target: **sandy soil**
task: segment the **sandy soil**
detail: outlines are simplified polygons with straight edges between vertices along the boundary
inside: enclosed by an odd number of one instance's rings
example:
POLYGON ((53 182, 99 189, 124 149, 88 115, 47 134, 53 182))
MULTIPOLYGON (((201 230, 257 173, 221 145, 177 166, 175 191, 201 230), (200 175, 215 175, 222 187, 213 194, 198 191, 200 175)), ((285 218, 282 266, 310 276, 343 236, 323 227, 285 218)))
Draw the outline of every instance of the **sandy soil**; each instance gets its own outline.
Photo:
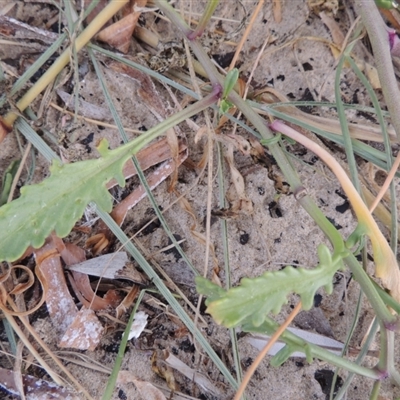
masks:
MULTIPOLYGON (((266 38, 271 38, 251 81, 253 88, 271 87, 291 100, 317 100, 334 101, 335 60, 328 46, 317 38, 331 40, 330 32, 317 14, 313 13, 305 1, 283 2, 281 23, 274 22, 272 2, 266 2, 240 57, 240 72, 243 79, 248 77, 259 50, 266 38)), ((268 178, 266 169, 254 163, 251 158, 235 152, 235 165, 244 177, 248 196, 254 204, 254 212, 228 221, 228 232, 232 284, 236 285, 242 277, 256 277, 268 270, 278 270, 285 265, 315 266, 317 262, 316 246, 327 241, 314 222, 298 204, 292 194, 279 197, 278 214, 271 212, 271 203, 276 200, 275 183, 268 178)), ((220 395, 213 395, 197 386, 178 372, 174 373, 180 392, 174 398, 231 399, 234 392, 208 359, 200 354, 189 334, 178 335, 183 326, 163 312, 146 303, 141 308, 151 315, 145 334, 129 346, 122 365, 141 380, 151 382, 168 392, 165 382, 152 371, 150 357, 154 350, 167 350, 195 369, 207 375, 220 390, 220 395)), ((317 382, 316 373, 326 370, 334 371, 332 366, 317 360, 309 364, 304 359, 291 358, 280 368, 271 367, 267 358, 258 369, 247 390, 247 399, 280 399, 285 400, 326 399, 326 377, 317 382)), ((347 237, 357 225, 341 188, 331 173, 314 155, 293 144, 289 150, 297 157, 293 161, 305 186, 322 210, 340 229, 342 236, 347 237)), ((48 106, 43 116, 42 127, 48 130, 55 140, 50 146, 70 162, 90 158, 96 155, 94 145, 102 138, 107 138, 112 149, 121 143, 116 130, 81 121, 65 120, 58 110, 48 106)), ((322 290, 315 321, 310 313, 303 315, 297 326, 329 335, 344 342, 355 311, 359 288, 347 271, 335 276, 334 293, 329 296, 322 290)), ((146 106, 137 92, 139 84, 136 80, 116 72, 105 63, 101 68, 124 126, 132 129, 145 130, 157 124, 157 118, 146 106)), ((141 244, 166 271, 179 282, 182 289, 191 301, 197 302, 193 278, 185 263, 174 253, 156 252, 169 244, 167 236, 161 227, 156 227, 152 232, 138 237, 141 244)), ((196 240, 190 229, 193 219, 178 205, 174 205, 164 213, 172 232, 185 240, 182 247, 198 271, 203 271, 205 247, 196 240)), ((205 233, 203 222, 206 214, 207 174, 202 175, 193 189, 192 185, 199 172, 183 165, 179 170, 178 191, 184 193, 195 213, 199 232, 205 233)), ((84 52, 79 56, 80 74, 79 84, 81 98, 106 110, 106 103, 93 68, 84 52)), ((210 28, 232 33, 239 25, 228 20, 240 21, 245 15, 239 3, 233 0, 220 3, 210 28)), ((48 4, 18 2, 9 15, 40 27, 54 12, 54 7, 48 4)), ((205 316, 209 326, 204 330, 213 347, 234 373, 228 329, 217 327, 209 317, 205 316)), ((121 334, 110 329, 95 352, 85 352, 88 357, 112 369, 121 334)), ((69 363, 72 372, 96 399, 101 397, 108 375, 69 363)), ((128 236, 132 235, 153 217, 150 202, 146 198, 129 213, 123 228, 128 236)), ((342 77, 341 87, 346 100, 370 105, 364 91, 350 71, 346 70, 342 77)), ((195 132, 183 122, 177 133, 187 141, 190 160, 199 161, 206 145, 205 140, 195 143, 195 132)), ((351 341, 352 348, 359 345, 373 317, 370 307, 364 300, 357 330, 351 341)), ((367 399, 372 386, 371 381, 356 376, 348 391, 347 400, 367 399)), ((54 328, 46 315, 35 315, 34 326, 55 351, 58 336, 50 333, 54 328)), ((17 139, 13 132, 2 144, 0 166, 2 170, 19 154, 17 139)), ((149 14, 144 18, 166 42, 180 38, 167 22, 161 21, 156 24, 154 14, 149 14)), ((211 228, 211 239, 219 265, 224 265, 220 222, 215 218, 211 228)), ((245 335, 239 335, 239 346, 244 372, 259 352, 245 341, 245 335)), ((165 210, 177 198, 168 192, 166 182, 153 191, 158 204, 165 210)), ((119 385, 113 399, 140 399, 133 383, 119 385)), ((211 52, 215 57, 234 51, 234 47, 224 43, 217 43, 216 34, 206 38, 212 45, 211 52)), ((38 154, 32 183, 41 181, 48 172, 46 161, 38 154)), ((354 14, 352 8, 338 11, 336 18, 346 33, 354 14)), ((382 399, 393 399, 400 394, 389 382, 383 382, 382 399)), ((155 84, 167 109, 176 109, 169 95, 161 85, 155 84)), ((112 189, 117 201, 138 184, 134 177, 124 189, 112 189)), ((282 323, 297 300, 294 296, 276 320, 282 323)), ((200 12, 205 1, 191 2, 192 12, 200 12)), ((247 0, 244 5, 249 16, 257 2, 247 0)), ((313 114, 332 116, 332 110, 312 109, 313 114)), ((218 206, 218 186, 214 183, 213 208, 218 206)), ((243 32, 243 27, 228 39, 237 42, 243 32)), ((188 12, 190 1, 175 4, 188 12)), ((362 116, 352 113, 349 117, 365 123, 362 116)), ((60 89, 72 89, 68 79, 60 89)), ((135 53, 140 45, 132 43, 131 54, 135 53)), ((200 116, 195 122, 201 127, 205 123, 200 116)), ((337 159, 345 159, 344 155, 336 150, 337 159)), ((376 359, 367 358, 367 365, 373 365, 376 359)), ((54 92, 52 100, 63 104, 54 92)), ((230 186, 230 175, 226 173, 226 186, 230 186)), ((344 380, 347 374, 341 370, 338 375, 344 380)), ((249 137, 239 127, 236 133, 249 137)), ((224 283, 225 273, 221 270, 220 278, 224 283)), ((1 365, 10 368, 5 359, 1 365)), ((214 166, 218 162, 214 153, 214 166)), ((137 135, 128 133, 130 139, 137 135)), ((111 122, 110 115, 104 121, 111 122)))

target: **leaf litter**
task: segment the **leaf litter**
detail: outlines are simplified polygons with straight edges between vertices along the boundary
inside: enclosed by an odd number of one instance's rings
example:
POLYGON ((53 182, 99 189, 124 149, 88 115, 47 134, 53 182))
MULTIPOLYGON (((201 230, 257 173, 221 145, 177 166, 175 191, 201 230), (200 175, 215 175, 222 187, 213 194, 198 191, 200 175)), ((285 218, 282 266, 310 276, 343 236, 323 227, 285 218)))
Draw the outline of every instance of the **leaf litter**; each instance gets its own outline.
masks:
MULTIPOLYGON (((298 263, 315 266, 315 246, 308 245, 308 237, 317 243, 322 242, 322 236, 318 234, 303 212, 299 209, 289 196, 280 198, 280 204, 283 210, 283 221, 274 221, 264 216, 265 200, 271 201, 276 196, 275 183, 265 179, 265 172, 260 166, 244 177, 243 171, 253 165, 248 155, 237 153, 231 145, 228 154, 228 167, 235 178, 233 182, 236 192, 230 197, 233 203, 239 197, 239 203, 234 203, 235 223, 230 227, 229 236, 231 244, 232 281, 236 284, 241 276, 260 276, 266 264, 273 269, 283 263, 298 263), (243 231, 250 232, 250 241, 244 253, 237 234, 243 231), (264 232, 260 237, 255 227, 258 223, 263 228, 264 232), (246 212, 237 216, 240 206, 244 202, 246 212), (303 237, 306 243, 299 246, 299 236, 303 237)), ((39 264, 42 270, 47 263, 56 266, 54 271, 48 272, 45 279, 53 293, 47 294, 46 304, 55 329, 63 331, 71 326, 71 321, 77 317, 69 337, 82 337, 72 344, 68 341, 68 347, 79 347, 84 345, 91 350, 103 340, 107 340, 107 334, 102 332, 100 323, 93 310, 105 309, 110 306, 113 310, 121 300, 111 301, 103 301, 107 296, 100 297, 93 291, 90 279, 81 271, 75 270, 72 276, 85 275, 83 289, 71 284, 75 296, 89 308, 82 307, 78 316, 74 297, 70 296, 60 259, 64 250, 59 250, 53 245, 49 259, 45 258, 39 264), (89 320, 94 322, 92 333, 96 331, 98 335, 88 335, 89 320), (95 342, 87 342, 88 336, 95 342), (95 306, 97 298, 100 305, 95 306), (61 302, 60 298, 69 299, 61 302), (52 279, 58 279, 56 284, 52 279)), ((312 51, 299 41, 295 49, 282 48, 279 58, 289 60, 293 67, 273 57, 280 51, 275 48, 267 50, 264 61, 254 76, 253 81, 258 86, 271 85, 291 98, 300 99, 304 93, 304 87, 324 88, 325 81, 333 78, 324 76, 328 73, 336 56, 331 48, 316 45, 312 51), (303 70, 299 74, 298 61, 312 63, 315 73, 309 74, 303 70)), ((163 119, 172 111, 165 106, 168 102, 168 95, 160 92, 161 88, 156 89, 149 77, 136 75, 130 78, 117 72, 123 68, 109 62, 106 78, 112 89, 112 94, 118 107, 125 126, 133 127, 139 130, 147 129, 156 123, 159 115, 163 119), (132 101, 135 91, 140 95, 132 101), (133 113, 133 108, 138 108, 138 114, 133 113)), ((208 380, 207 386, 220 396, 223 385, 217 372, 211 367, 202 370, 191 362, 192 355, 197 361, 201 358, 198 353, 191 350, 192 338, 184 333, 184 339, 189 343, 188 350, 178 336, 178 321, 168 317, 168 312, 156 314, 155 319, 150 318, 148 328, 151 332, 143 342, 137 342, 146 348, 137 350, 131 346, 130 351, 136 355, 136 363, 143 362, 132 374, 130 381, 134 383, 144 381, 137 384, 143 398, 163 398, 155 394, 149 394, 151 389, 144 389, 154 379, 147 368, 141 353, 147 348, 167 347, 169 351, 177 351, 187 365, 187 381, 181 375, 173 374, 183 388, 194 378, 189 376, 193 372, 208 375, 213 383, 208 380)), ((283 46, 285 42, 285 35, 297 35, 298 28, 304 36, 309 35, 320 36, 330 41, 330 35, 322 28, 327 25, 335 43, 335 37, 340 35, 340 28, 334 25, 331 17, 322 14, 321 21, 309 9, 306 3, 297 2, 291 11, 285 4, 281 9, 278 1, 264 6, 262 17, 257 23, 255 33, 244 49, 246 57, 239 62, 246 62, 253 57, 254 51, 262 42, 266 23, 270 24, 269 29, 274 29, 278 37, 281 32, 283 39, 278 39, 275 47, 283 46), (306 20, 311 23, 305 26, 306 20), (282 18, 283 22, 277 22, 282 18)), ((167 211, 166 215, 174 231, 183 233, 186 239, 185 250, 193 260, 202 260, 195 263, 199 271, 202 266, 205 240, 198 221, 204 214, 204 201, 206 194, 204 183, 200 180, 194 191, 181 200, 186 201, 185 212, 179 207, 174 207, 167 211), (197 238, 194 237, 194 225, 199 230, 197 238)), ((290 378, 291 386, 302 393, 302 398, 325 398, 317 384, 304 385, 304 377, 312 379, 316 367, 312 364, 295 370, 295 361, 288 361, 287 371, 280 369, 278 372, 286 376, 285 387, 280 387, 277 379, 273 390, 278 390, 283 398, 295 398, 287 384, 290 378)), ((136 193, 129 182, 126 190, 135 193, 127 206, 123 202, 128 196, 117 188, 113 193, 123 210, 118 220, 120 224, 124 223, 127 230, 134 228, 138 221, 143 220, 150 207, 146 199, 136 206, 141 194, 136 193)), ((170 164, 170 173, 174 172, 181 163, 185 164, 188 156, 190 161, 199 161, 203 152, 205 137, 196 146, 191 137, 193 132, 182 127, 184 140, 184 145, 180 142, 167 158, 174 160, 170 164)), ((70 141, 60 129, 61 114, 49 108, 46 123, 47 127, 54 125, 50 130, 59 146, 68 148, 74 161, 81 158, 82 154, 77 151, 79 143, 70 141)), ((331 194, 335 188, 330 180, 320 175, 317 180, 311 175, 317 175, 314 170, 305 168, 302 172, 305 182, 309 183, 329 207, 334 206, 336 200, 331 194)), ((80 92, 86 102, 80 105, 78 112, 83 115, 89 104, 99 111, 106 108, 98 99, 103 95, 95 89, 95 80, 89 72, 80 84, 81 88, 80 92)), ((82 140, 94 131, 93 143, 97 143, 100 138, 107 137, 113 147, 119 143, 113 130, 85 123, 74 127, 74 137, 82 140)), ((326 312, 336 338, 343 340, 345 329, 341 318, 335 319, 330 311, 352 314, 343 301, 333 305, 324 297, 326 312)), ((161 229, 156 229, 153 235, 138 237, 147 249, 162 249, 167 245, 166 236, 161 229)), ((268 375, 265 365, 261 370, 256 387, 250 388, 257 399, 270 392, 271 388, 267 380, 273 380, 273 374, 268 375)), ((176 189, 183 192, 198 171, 192 168, 180 167, 175 178, 176 189)), ((224 354, 228 353, 229 342, 224 329, 210 324, 209 329, 212 333, 212 341, 224 354)), ((117 47, 123 52, 130 46, 137 47, 131 40, 133 13, 128 13, 125 37, 117 38, 117 47)), ((171 195, 167 192, 165 182, 155 192, 161 207, 166 208, 171 202, 171 195)), ((354 225, 352 215, 337 215, 325 208, 349 233, 354 225)), ((79 244, 69 252, 76 256, 84 247, 85 237, 76 232, 72 233, 70 240, 79 244)), ((165 20, 157 23, 157 32, 165 40, 174 35, 165 20)), ((241 20, 227 4, 222 2, 219 16, 226 19, 241 20)), ((231 24, 222 19, 212 23, 211 31, 217 28, 226 32, 234 30, 231 24)), ((90 381, 87 387, 91 389, 95 398, 101 391, 103 376, 98 376, 96 382, 90 381)), ((163 253, 157 253, 156 261, 170 265, 177 262, 172 257, 163 253)), ((6 147, 8 154, 17 154, 15 139, 9 136, 7 146, 14 146, 12 152, 6 147)), ((314 90, 315 95, 333 99, 326 85, 324 91, 314 90)), ((44 177, 46 169, 42 163, 35 178, 38 182, 44 177)), ((86 257, 83 251, 82 258, 74 262, 64 260, 66 265, 78 264, 82 266, 86 257)), ((214 260, 218 264, 220 260, 219 245, 215 242, 214 260)), ((350 303, 355 297, 350 281, 347 294, 350 303)), ((220 52, 232 51, 232 45, 220 44, 220 52)), ((112 236, 104 244, 108 252, 113 250, 112 236)), ((248 350, 241 350, 243 358, 253 356, 257 353, 248 350)), ((146 16, 149 24, 155 23, 158 16, 150 14, 146 16)), ((103 356, 93 352, 94 357, 102 357, 112 364, 112 355, 103 356)), ((360 398, 360 391, 352 390, 348 398, 360 398)), ((215 241, 219 230, 217 224, 213 224, 212 234, 215 241)), ((42 29, 37 35, 51 36, 47 29, 42 29)), ((202 2, 197 2, 193 11, 201 11, 202 2)), ((128 391, 126 380, 120 380, 124 391, 128 391)), ((192 395, 198 396, 202 389, 194 389, 192 395)), ((35 250, 36 258, 42 253, 45 249, 35 250)), ((365 321, 369 318, 368 309, 364 309, 365 321)), ((117 291, 127 292, 127 287, 118 287, 117 291)), ((117 277, 107 269, 112 281, 117 277)), ((340 290, 336 288, 338 299, 344 292, 340 290)), ((113 271, 122 265, 116 262, 113 271)), ((29 11, 30 5, 25 3, 24 8, 29 11)), ((189 297, 194 298, 193 291, 189 291, 189 297)), ((116 43, 109 37, 108 44, 116 43)), ((11 37, 17 36, 10 29, 11 37)), ((37 36, 32 39, 41 42, 37 36)), ((226 178, 230 184, 233 178, 226 178)), ((157 155, 154 160, 161 162, 157 155)), ((163 149, 171 149, 166 144, 163 149)), ((21 42, 27 39, 18 37, 21 42)), ((82 156, 90 158, 89 153, 82 156)), ((155 170, 154 177, 160 173, 155 170)), ((352 85, 349 77, 347 84, 352 85)), ((134 398, 135 394, 131 394, 129 398, 134 398)), ((248 72, 244 68, 243 75, 248 72)), ((164 172, 163 179, 168 176, 164 172)))

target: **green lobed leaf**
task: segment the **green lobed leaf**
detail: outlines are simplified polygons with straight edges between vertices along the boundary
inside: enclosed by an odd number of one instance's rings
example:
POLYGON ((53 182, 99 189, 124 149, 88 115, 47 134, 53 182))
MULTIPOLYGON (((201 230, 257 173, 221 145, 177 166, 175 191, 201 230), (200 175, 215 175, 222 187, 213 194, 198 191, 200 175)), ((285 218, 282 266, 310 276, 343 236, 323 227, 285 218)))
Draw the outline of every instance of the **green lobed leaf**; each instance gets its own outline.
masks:
POLYGON ((243 278, 239 286, 226 291, 211 283, 200 277, 196 278, 198 292, 205 295, 211 295, 208 304, 207 312, 212 315, 216 322, 229 328, 244 324, 249 324, 256 327, 262 324, 270 312, 277 314, 283 305, 287 303, 288 294, 297 293, 301 298, 303 309, 307 310, 311 308, 316 291, 323 286, 329 295, 332 291, 332 277, 338 269, 343 267, 341 256, 331 257, 328 248, 324 245, 319 245, 318 252, 320 259, 320 263, 316 268, 308 270, 289 266, 280 271, 268 272, 257 278, 243 278))
POLYGON ((197 291, 202 294, 206 296, 207 298, 205 302, 207 306, 210 302, 211 302, 222 297, 223 297, 226 292, 223 288, 217 285, 205 278, 201 276, 197 276, 195 279, 197 291))
POLYGON ((123 166, 135 151, 136 147, 133 141, 114 150, 109 150, 107 141, 103 140, 98 147, 101 158, 68 164, 62 164, 58 161, 53 162, 50 168, 51 176, 40 183, 23 187, 19 198, 5 205, 0 208, 0 260, 13 261, 17 259, 22 255, 29 245, 39 249, 53 230, 60 237, 64 237, 69 234, 77 220, 81 217, 86 207, 90 202, 94 202, 108 212, 112 210, 112 199, 106 187, 106 183, 115 178, 122 187, 126 183, 122 171, 123 166))

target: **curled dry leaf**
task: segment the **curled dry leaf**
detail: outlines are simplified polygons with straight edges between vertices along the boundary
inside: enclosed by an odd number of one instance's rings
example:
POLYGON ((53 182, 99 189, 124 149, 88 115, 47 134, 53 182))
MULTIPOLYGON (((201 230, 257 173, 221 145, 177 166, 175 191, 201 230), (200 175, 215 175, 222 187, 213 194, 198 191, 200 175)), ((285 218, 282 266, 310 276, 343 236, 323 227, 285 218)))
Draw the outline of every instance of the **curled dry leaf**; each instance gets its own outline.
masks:
POLYGON ((64 333, 75 317, 78 311, 76 306, 68 290, 60 258, 60 254, 52 237, 49 237, 41 248, 34 251, 36 262, 36 275, 46 282, 45 299, 48 310, 53 324, 60 333, 64 333))
POLYGON ((127 310, 131 307, 138 296, 140 292, 138 285, 134 285, 130 290, 123 300, 116 309, 116 318, 121 319, 123 314, 125 314, 127 310))
MULTIPOLYGON (((177 160, 172 160, 165 162, 161 165, 147 177, 147 182, 151 190, 152 190, 165 180, 165 179, 176 171, 178 166, 183 163, 186 158, 188 153, 185 149, 184 151, 180 152, 177 160)), ((141 200, 147 195, 145 188, 141 185, 136 189, 117 205, 114 209, 111 214, 112 217, 118 225, 122 224, 128 211, 132 208, 141 200)))
MULTIPOLYGON (((25 282, 21 283, 17 283, 17 285, 8 293, 11 295, 17 295, 21 294, 27 290, 33 285, 34 281, 34 275, 33 273, 30 269, 25 266, 21 265, 14 265, 11 269, 15 274, 16 269, 21 269, 26 273, 28 278, 27 281, 25 278, 25 282)), ((14 276, 18 276, 17 274, 14 276)))
MULTIPOLYGON (((35 278, 31 270, 25 266, 21 265, 15 265, 6 270, 4 274, 0 278, 0 309, 6 314, 21 317, 29 315, 39 309, 45 301, 45 294, 38 303, 26 311, 16 311, 15 303, 12 305, 13 311, 8 307, 9 300, 9 296, 14 295, 21 295, 33 285, 35 278), (14 276, 19 276, 18 280, 21 276, 25 281, 24 283, 17 283, 13 288, 12 285, 15 279, 8 279, 14 276), (25 276, 15 271, 21 269, 25 272, 25 276)), ((42 286, 43 292, 46 293, 47 289, 47 284, 42 277, 38 277, 42 286)))
POLYGON ((137 22, 141 14, 141 12, 134 11, 133 4, 134 6, 135 2, 138 7, 143 7, 147 4, 147 0, 137 0, 131 2, 124 10, 124 17, 118 21, 102 30, 97 36, 97 39, 110 45, 115 48, 124 53, 128 52, 131 39, 134 30, 137 22))
MULTIPOLYGON (((108 297, 102 298, 96 295, 92 290, 89 279, 86 273, 82 273, 75 271, 68 277, 75 293, 82 303, 87 307, 96 310, 103 310, 109 307, 115 308, 119 303, 121 299, 112 291, 108 297)), ((66 266, 82 262, 87 258, 84 250, 78 246, 70 243, 64 243, 60 238, 53 237, 57 244, 57 247, 61 254, 66 266)))
POLYGON ((82 274, 78 272, 73 272, 72 276, 69 275, 69 280, 74 292, 78 298, 85 306, 97 311, 108 309, 109 307, 116 308, 120 302, 121 298, 115 294, 109 296, 104 298, 99 297, 94 293, 92 288, 90 284, 90 280, 86 274, 82 274))

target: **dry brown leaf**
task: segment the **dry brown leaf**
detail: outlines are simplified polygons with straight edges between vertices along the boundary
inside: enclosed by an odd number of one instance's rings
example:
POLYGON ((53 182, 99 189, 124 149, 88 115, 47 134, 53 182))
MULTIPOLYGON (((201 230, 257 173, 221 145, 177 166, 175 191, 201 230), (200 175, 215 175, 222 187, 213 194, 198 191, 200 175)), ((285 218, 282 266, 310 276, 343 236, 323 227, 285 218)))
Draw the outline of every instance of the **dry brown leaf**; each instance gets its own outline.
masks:
POLYGON ((64 333, 75 317, 78 311, 76 306, 68 290, 61 261, 59 252, 57 251, 56 246, 52 237, 45 240, 45 243, 43 247, 34 251, 36 259, 36 275, 41 277, 46 281, 47 285, 45 293, 45 301, 53 324, 59 332, 64 333))
MULTIPOLYGON (((164 138, 147 147, 139 152, 136 156, 140 166, 143 171, 172 157, 171 150, 166 139, 164 138)), ((125 165, 123 169, 123 173, 125 178, 127 179, 137 174, 137 172, 131 160, 129 160, 125 165)), ((181 141, 179 144, 179 151, 180 153, 186 150, 187 146, 181 141)), ((109 189, 117 185, 117 181, 113 180, 107 184, 107 188, 109 189)))
POLYGON ((72 265, 67 266, 69 270, 74 271, 101 278, 116 279, 125 279, 137 283, 145 284, 147 281, 143 274, 138 271, 132 264, 128 263, 128 257, 126 252, 122 251, 107 254, 97 257, 72 265))
POLYGON ((135 27, 141 13, 132 13, 111 25, 102 30, 96 37, 97 40, 104 42, 115 48, 120 51, 126 54, 128 52, 131 39, 135 27))
POLYGON ((104 328, 99 321, 93 310, 84 308, 82 308, 76 316, 73 322, 63 336, 59 344, 60 347, 65 347, 83 350, 87 350, 94 351, 101 339, 104 328))
MULTIPOLYGON (((124 53, 128 52, 131 39, 141 12, 137 12, 133 10, 134 1, 131 1, 131 4, 124 8, 123 12, 125 14, 123 18, 111 25, 103 29, 95 38, 106 43, 124 53)), ((136 2, 139 7, 144 7, 148 0, 137 0, 136 2)))
POLYGON ((394 8, 390 10, 386 9, 380 9, 380 12, 387 18, 390 23, 390 24, 396 31, 400 31, 400 16, 398 11, 398 9, 394 9, 394 8))
MULTIPOLYGON (((180 152, 176 162, 172 160, 165 162, 161 165, 147 177, 147 182, 151 190, 152 190, 165 180, 167 177, 177 171, 177 167, 187 158, 187 150, 180 152)), ((115 207, 111 214, 111 216, 119 226, 122 224, 128 211, 132 208, 141 200, 147 195, 145 188, 141 185, 131 193, 115 207)))
POLYGON ((73 276, 69 275, 69 280, 74 292, 81 302, 87 307, 97 311, 108 309, 110 307, 114 309, 120 304, 121 298, 116 293, 108 298, 102 298, 98 296, 94 293, 87 275, 77 272, 73 271, 71 275, 73 276))
MULTIPOLYGON (((96 295, 91 288, 90 281, 87 274, 81 273, 76 271, 72 271, 72 275, 68 276, 75 293, 80 300, 86 307, 91 308, 97 311, 99 310, 103 310, 109 307, 115 308, 120 303, 121 299, 116 293, 110 293, 107 298, 102 298, 96 295)), ((64 261, 67 267, 70 265, 74 265, 82 262, 86 260, 85 251, 78 246, 70 243, 64 243, 60 238, 55 237, 53 238, 57 245, 57 249, 59 250, 64 261)))
POLYGON ((233 146, 229 145, 226 152, 225 157, 230 169, 231 177, 233 183, 227 193, 227 198, 231 205, 230 211, 237 214, 242 213, 249 215, 253 213, 253 205, 252 201, 248 198, 245 192, 245 185, 243 177, 237 169, 234 164, 233 153, 233 146))
POLYGON ((140 291, 138 286, 134 285, 129 292, 118 306, 116 309, 116 318, 121 319, 122 315, 133 305, 133 303, 138 296, 140 291))

